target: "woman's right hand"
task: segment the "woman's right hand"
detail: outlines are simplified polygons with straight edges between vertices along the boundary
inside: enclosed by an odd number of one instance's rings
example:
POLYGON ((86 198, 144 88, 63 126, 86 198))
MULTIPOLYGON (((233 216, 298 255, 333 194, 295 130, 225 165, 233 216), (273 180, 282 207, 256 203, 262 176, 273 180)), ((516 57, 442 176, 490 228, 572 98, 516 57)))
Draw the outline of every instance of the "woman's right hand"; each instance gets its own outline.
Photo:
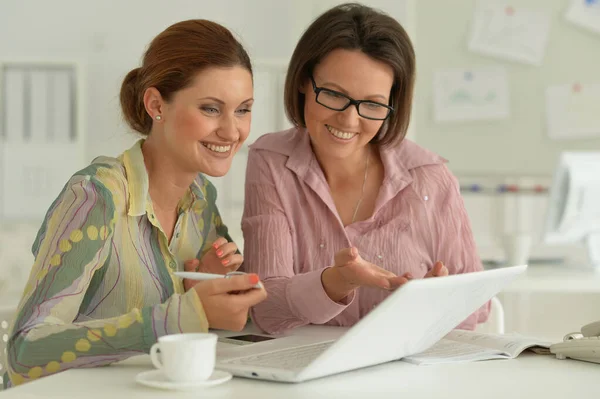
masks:
POLYGON ((245 326, 247 321, 249 308, 263 301, 267 296, 266 292, 264 288, 252 288, 260 280, 256 274, 248 274, 219 279, 202 281, 194 285, 192 289, 196 290, 204 309, 210 328, 220 329, 234 331, 241 331, 245 326))
POLYGON ((344 249, 336 253, 334 259, 335 265, 327 269, 323 272, 321 278, 323 286, 329 297, 336 302, 339 301, 348 295, 355 289, 360 286, 365 286, 376 287, 389 290, 395 289, 407 282, 413 277, 408 273, 398 276, 391 272, 364 260, 359 254, 357 248, 353 247, 344 249))

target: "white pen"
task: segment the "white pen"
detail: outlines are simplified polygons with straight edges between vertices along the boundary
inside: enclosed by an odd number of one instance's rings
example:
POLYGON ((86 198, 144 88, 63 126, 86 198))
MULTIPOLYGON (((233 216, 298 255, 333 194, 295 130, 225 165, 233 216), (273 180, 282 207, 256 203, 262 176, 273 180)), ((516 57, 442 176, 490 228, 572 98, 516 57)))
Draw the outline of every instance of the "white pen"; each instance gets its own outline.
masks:
MULTIPOLYGON (((207 273, 197 272, 183 272, 179 271, 173 273, 179 277, 184 279, 199 280, 208 280, 224 278, 229 278, 236 275, 243 275, 248 274, 243 272, 231 272, 224 275, 218 274, 207 273)), ((252 287, 256 288, 263 288, 262 282, 258 282, 257 284, 252 287)))

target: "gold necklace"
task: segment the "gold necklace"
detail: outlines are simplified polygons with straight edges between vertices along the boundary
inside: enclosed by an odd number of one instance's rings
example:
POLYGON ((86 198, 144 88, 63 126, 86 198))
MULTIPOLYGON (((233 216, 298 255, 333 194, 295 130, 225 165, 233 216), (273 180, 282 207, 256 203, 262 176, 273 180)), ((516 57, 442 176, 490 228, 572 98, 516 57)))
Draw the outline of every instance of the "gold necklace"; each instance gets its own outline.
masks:
POLYGON ((351 222, 352 223, 354 223, 361 203, 363 199, 367 179, 369 163, 369 153, 367 150, 366 164, 363 182, 362 186, 361 195, 356 205, 353 216, 351 222))

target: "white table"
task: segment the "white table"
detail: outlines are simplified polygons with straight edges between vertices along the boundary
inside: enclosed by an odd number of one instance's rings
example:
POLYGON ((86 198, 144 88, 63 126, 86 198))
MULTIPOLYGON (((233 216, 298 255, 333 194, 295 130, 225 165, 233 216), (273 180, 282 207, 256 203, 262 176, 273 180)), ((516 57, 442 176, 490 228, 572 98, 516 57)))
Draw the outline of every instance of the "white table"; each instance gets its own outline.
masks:
MULTIPOLYGON (((399 361, 340 374, 299 384, 289 384, 236 378, 222 385, 191 392, 162 391, 137 385, 134 381, 136 374, 152 368, 148 355, 139 356, 111 366, 93 369, 72 370, 32 382, 0 393, 0 399, 57 398, 115 399, 120 398, 231 398, 289 399, 314 397, 321 398, 447 398, 526 398, 563 399, 567 397, 590 398, 600 395, 600 384, 598 380, 600 365, 570 360, 558 360, 553 356, 544 356, 525 353, 516 359, 433 366, 418 366, 399 361)), ((298 333, 325 335, 334 328, 310 326, 299 330, 298 333)))
POLYGON ((532 264, 525 273, 498 295, 504 307, 505 315, 505 329, 507 333, 514 332, 546 339, 552 341, 560 341, 565 334, 579 330, 581 326, 590 322, 600 320, 600 270, 584 269, 557 264, 550 265, 532 264))
POLYGON ((549 293, 553 292, 568 293, 600 293, 600 269, 570 267, 569 265, 555 264, 533 264, 528 266, 526 272, 515 280, 515 281, 503 290, 503 292, 540 292, 549 293))

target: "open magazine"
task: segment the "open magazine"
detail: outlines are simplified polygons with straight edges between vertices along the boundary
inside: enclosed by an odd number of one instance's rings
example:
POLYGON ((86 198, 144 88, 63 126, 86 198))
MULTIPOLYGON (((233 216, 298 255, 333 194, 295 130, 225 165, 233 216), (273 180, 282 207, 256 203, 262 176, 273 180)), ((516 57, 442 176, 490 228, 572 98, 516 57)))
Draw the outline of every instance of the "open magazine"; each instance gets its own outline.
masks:
POLYGON ((540 354, 550 354, 549 348, 551 343, 534 338, 513 334, 488 334, 462 330, 453 330, 442 339, 424 352, 402 358, 403 361, 421 365, 478 361, 496 359, 513 359, 528 349, 540 354))

